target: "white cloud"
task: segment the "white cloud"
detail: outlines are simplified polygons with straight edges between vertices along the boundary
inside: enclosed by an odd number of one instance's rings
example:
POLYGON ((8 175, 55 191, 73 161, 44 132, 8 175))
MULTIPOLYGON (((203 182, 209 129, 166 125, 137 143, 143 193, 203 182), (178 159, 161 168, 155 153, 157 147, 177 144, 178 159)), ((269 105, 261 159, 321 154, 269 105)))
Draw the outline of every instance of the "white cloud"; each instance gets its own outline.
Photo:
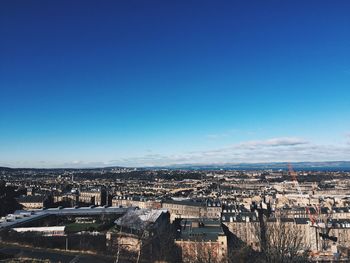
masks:
POLYGON ((299 138, 294 138, 287 137, 283 138, 274 138, 266 140, 250 141, 244 142, 238 145, 241 147, 269 147, 288 146, 294 146, 298 145, 307 144, 308 142, 304 140, 299 138))
MULTIPOLYGON (((54 165, 47 162, 42 163, 38 162, 37 167, 70 167, 74 168, 89 167, 122 166, 134 167, 147 166, 159 166, 179 164, 213 164, 236 163, 278 162, 295 161, 325 161, 350 160, 350 143, 338 145, 325 145, 312 143, 302 138, 290 137, 279 137, 262 140, 245 141, 224 147, 198 151, 190 151, 174 154, 163 154, 150 151, 146 151, 145 154, 138 156, 132 156, 115 159, 108 161, 95 161, 93 162, 78 160, 70 162, 64 162, 54 165)), ((34 165, 26 163, 16 163, 14 167, 29 167, 34 165)))
POLYGON ((179 164, 192 164, 237 163, 248 162, 246 163, 262 162, 295 161, 323 161, 346 160, 350 160, 350 145, 345 146, 327 145, 321 145, 313 144, 303 139, 299 138, 281 137, 283 138, 275 138, 264 140, 248 141, 225 147, 216 149, 210 149, 206 151, 195 151, 187 152, 182 154, 164 155, 159 154, 155 155, 147 155, 139 157, 124 158, 123 160, 115 160, 116 162, 130 166, 157 166, 179 164))

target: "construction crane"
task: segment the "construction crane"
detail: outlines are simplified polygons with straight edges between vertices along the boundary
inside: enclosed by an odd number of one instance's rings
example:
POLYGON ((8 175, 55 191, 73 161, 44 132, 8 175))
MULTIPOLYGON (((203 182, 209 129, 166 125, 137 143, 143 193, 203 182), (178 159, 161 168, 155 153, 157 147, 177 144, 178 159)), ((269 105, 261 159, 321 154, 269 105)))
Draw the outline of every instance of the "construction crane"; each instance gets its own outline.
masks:
MULTIPOLYGON (((298 191, 300 198, 303 198, 303 194, 300 187, 299 183, 297 179, 297 174, 294 170, 291 164, 288 164, 288 169, 290 177, 291 176, 295 186, 298 191)), ((307 205, 305 208, 305 211, 309 218, 313 226, 316 222, 316 217, 315 215, 311 213, 310 209, 307 205)))
MULTIPOLYGON (((305 209, 306 213, 308 216, 310 220, 312 226, 315 227, 316 231, 316 246, 318 249, 318 242, 319 244, 317 237, 319 236, 323 240, 321 248, 322 250, 326 250, 327 248, 327 241, 330 240, 334 242, 337 242, 337 237, 331 236, 329 236, 329 233, 332 227, 332 218, 331 214, 326 215, 328 216, 323 216, 322 213, 320 204, 319 206, 306 206, 305 209), (314 208, 315 212, 316 213, 311 213, 310 207, 314 208)), ((290 176, 291 176, 295 186, 296 187, 301 198, 303 198, 303 196, 299 183, 297 179, 297 174, 293 169, 292 165, 288 163, 288 169, 290 176)))
POLYGON ((290 176, 291 176, 295 186, 297 189, 300 196, 302 196, 302 192, 299 184, 297 178, 297 174, 293 169, 292 165, 290 164, 288 164, 288 169, 290 176))

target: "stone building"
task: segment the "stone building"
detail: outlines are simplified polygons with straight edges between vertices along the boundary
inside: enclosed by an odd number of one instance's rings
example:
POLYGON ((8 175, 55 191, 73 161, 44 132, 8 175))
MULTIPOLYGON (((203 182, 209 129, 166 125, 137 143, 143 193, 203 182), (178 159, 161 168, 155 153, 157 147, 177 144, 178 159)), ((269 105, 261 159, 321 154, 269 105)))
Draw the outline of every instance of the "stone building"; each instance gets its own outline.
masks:
POLYGON ((210 200, 202 201, 198 201, 200 202, 189 200, 183 201, 167 200, 162 203, 162 208, 167 209, 170 213, 171 217, 171 221, 175 220, 175 218, 211 218, 216 219, 220 218, 222 208, 221 207, 221 202, 217 200, 215 201, 210 200))
MULTIPOLYGON (((301 238, 301 245, 304 250, 317 251, 326 250, 330 250, 332 246, 339 247, 350 247, 350 219, 334 219, 328 222, 326 229, 324 224, 320 223, 316 224, 312 224, 309 218, 282 218, 284 217, 278 219, 274 218, 265 219, 264 223, 268 229, 272 229, 280 224, 284 224, 284 226, 292 230, 291 232, 286 231, 301 238), (321 234, 325 234, 332 238, 323 238, 321 234)), ((259 251, 261 248, 259 237, 260 223, 257 212, 243 212, 233 213, 223 212, 221 218, 223 223, 234 236, 237 241, 241 241, 255 250, 259 251)))
POLYGON ((259 224, 258 214, 255 212, 251 212, 247 211, 243 212, 235 212, 227 211, 222 213, 221 220, 224 225, 227 226, 228 230, 237 238, 237 241, 243 242, 252 248, 252 249, 257 250, 260 248, 259 240, 257 234, 258 234, 259 224))
POLYGON ((157 209, 161 208, 161 202, 159 201, 140 196, 114 196, 112 200, 112 206, 134 207, 153 209, 157 209))
POLYGON ((79 202, 96 205, 98 206, 107 204, 107 194, 105 189, 101 188, 82 190, 79 193, 79 202))
POLYGON ((176 239, 175 244, 181 248, 182 262, 187 263, 193 262, 196 260, 200 260, 202 262, 225 262, 228 252, 227 242, 227 238, 222 228, 219 220, 205 219, 183 219, 181 222, 181 232, 180 236, 176 239))
POLYGON ((54 200, 55 203, 60 202, 66 202, 71 204, 71 206, 73 206, 78 205, 79 201, 79 193, 77 192, 70 192, 62 194, 58 193, 53 196, 54 200))
POLYGON ((112 231, 107 232, 106 236, 108 248, 114 251, 118 251, 124 255, 133 256, 142 254, 142 259, 152 260, 152 257, 156 256, 161 248, 162 236, 165 235, 169 235, 168 231, 170 224, 169 215, 168 211, 161 209, 156 210, 154 209, 136 209, 134 210, 130 210, 124 215, 122 217, 115 221, 116 225, 116 229, 112 231))
POLYGON ((45 196, 39 195, 32 195, 28 196, 24 196, 20 197, 17 199, 18 203, 22 205, 24 210, 39 209, 40 209, 44 207, 45 196))

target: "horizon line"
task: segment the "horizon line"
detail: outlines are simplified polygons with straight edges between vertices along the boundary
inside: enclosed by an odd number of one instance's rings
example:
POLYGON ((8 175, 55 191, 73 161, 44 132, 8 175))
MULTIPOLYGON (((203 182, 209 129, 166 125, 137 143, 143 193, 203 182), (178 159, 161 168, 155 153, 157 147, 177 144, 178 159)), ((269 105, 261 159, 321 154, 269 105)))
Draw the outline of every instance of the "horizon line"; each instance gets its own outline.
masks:
POLYGON ((345 162, 350 164, 350 160, 335 160, 331 161, 281 161, 273 162, 275 161, 269 162, 250 162, 228 163, 178 163, 166 165, 141 166, 124 166, 120 165, 100 166, 93 166, 71 167, 67 166, 63 167, 20 167, 6 166, 8 165, 2 166, 1 164, 0 169, 8 168, 6 169, 27 169, 48 170, 53 170, 70 169, 74 170, 85 169, 93 169, 116 168, 138 169, 155 168, 177 168, 181 169, 181 167, 175 167, 178 166, 188 167, 193 166, 214 166, 237 165, 255 165, 278 164, 293 164, 308 163, 312 164, 321 163, 340 163, 345 162))

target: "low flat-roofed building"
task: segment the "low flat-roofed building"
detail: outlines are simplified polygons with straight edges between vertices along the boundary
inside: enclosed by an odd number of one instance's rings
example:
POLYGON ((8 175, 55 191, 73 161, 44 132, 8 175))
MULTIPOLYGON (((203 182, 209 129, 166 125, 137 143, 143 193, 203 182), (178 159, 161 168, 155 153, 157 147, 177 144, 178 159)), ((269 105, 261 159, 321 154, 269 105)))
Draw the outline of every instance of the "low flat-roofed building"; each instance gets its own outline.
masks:
POLYGON ((61 236, 65 235, 65 226, 50 226, 46 227, 24 227, 12 228, 14 231, 22 233, 27 232, 38 232, 42 234, 44 236, 61 236))

